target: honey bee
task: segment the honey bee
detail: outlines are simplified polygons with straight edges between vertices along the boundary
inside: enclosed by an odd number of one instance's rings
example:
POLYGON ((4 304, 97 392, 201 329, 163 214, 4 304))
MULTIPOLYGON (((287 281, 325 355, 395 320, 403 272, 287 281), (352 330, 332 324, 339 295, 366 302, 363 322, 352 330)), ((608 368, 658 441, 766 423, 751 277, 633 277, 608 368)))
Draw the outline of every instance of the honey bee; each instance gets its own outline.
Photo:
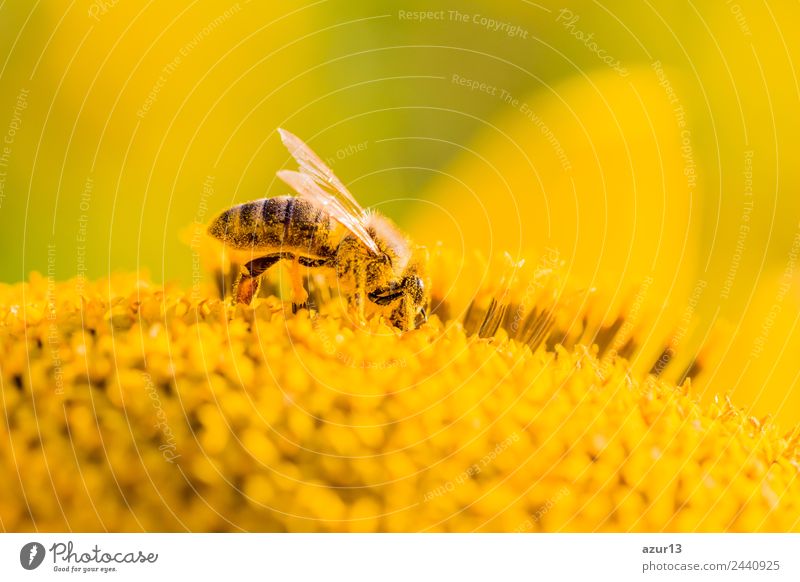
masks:
POLYGON ((333 275, 340 292, 346 297, 349 309, 363 326, 367 309, 384 314, 394 327, 409 331, 426 320, 426 310, 430 300, 429 285, 426 280, 427 250, 414 244, 387 218, 377 212, 364 210, 330 168, 299 138, 286 130, 278 129, 282 141, 299 165, 299 171, 282 170, 276 174, 298 194, 259 199, 235 206, 222 212, 207 226, 210 236, 222 242, 232 259, 242 264, 234 282, 232 302, 250 304, 258 292, 263 274, 281 260, 290 262, 292 304, 296 308, 305 307, 308 296, 303 286, 302 268, 321 268, 333 275))

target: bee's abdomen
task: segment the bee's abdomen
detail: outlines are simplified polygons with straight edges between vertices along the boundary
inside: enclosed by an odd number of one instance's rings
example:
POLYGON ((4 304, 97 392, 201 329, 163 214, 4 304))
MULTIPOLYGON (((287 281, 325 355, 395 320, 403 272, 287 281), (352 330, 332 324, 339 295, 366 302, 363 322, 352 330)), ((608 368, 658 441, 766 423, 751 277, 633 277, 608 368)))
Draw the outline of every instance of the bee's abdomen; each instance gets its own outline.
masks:
POLYGON ((208 230, 209 234, 236 249, 256 249, 273 250, 280 249, 297 252, 306 255, 322 255, 330 252, 331 222, 329 215, 306 200, 292 196, 280 196, 255 201, 235 206, 221 213, 210 225, 208 230))

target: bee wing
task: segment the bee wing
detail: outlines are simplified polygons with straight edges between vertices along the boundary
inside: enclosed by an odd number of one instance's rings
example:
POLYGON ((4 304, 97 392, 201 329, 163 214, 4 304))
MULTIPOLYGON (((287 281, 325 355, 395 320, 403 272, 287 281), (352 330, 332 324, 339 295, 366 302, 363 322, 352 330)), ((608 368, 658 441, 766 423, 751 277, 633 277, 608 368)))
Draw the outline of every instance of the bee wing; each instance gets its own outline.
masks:
POLYGON ((276 174, 302 197, 325 209, 335 220, 341 224, 354 235, 375 255, 379 255, 380 251, 376 244, 367 231, 362 218, 355 215, 343 206, 340 200, 324 189, 308 174, 287 170, 281 170, 276 174))
POLYGON ((309 146, 293 134, 280 128, 279 133, 284 144, 301 167, 299 172, 284 170, 278 172, 278 176, 301 196, 325 208, 331 216, 351 232, 374 254, 380 254, 378 247, 367 231, 365 223, 367 214, 344 185, 327 165, 313 152, 309 146))

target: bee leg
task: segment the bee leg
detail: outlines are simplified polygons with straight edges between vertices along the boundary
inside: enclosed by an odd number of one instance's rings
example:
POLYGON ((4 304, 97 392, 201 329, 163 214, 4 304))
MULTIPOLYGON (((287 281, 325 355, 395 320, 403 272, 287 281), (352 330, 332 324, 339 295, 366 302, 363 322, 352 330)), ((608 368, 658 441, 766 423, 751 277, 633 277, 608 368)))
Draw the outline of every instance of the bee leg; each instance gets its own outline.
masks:
POLYGON ((271 255, 255 259, 242 266, 234 284, 233 293, 233 303, 243 303, 246 305, 251 305, 253 299, 257 294, 261 284, 263 273, 270 267, 281 259, 281 255, 271 255))
POLYGON ((307 304, 308 294, 303 285, 303 276, 300 262, 296 260, 290 263, 291 294, 292 306, 292 311, 294 315, 298 310, 307 308, 307 304))
POLYGON ((401 302, 400 307, 402 315, 401 316, 402 319, 401 330, 406 331, 415 329, 415 316, 412 303, 409 298, 404 298, 401 302))
POLYGON ((223 269, 219 268, 214 271, 214 279, 218 294, 220 299, 224 299, 225 295, 225 283, 226 275, 223 269))
POLYGON ((362 326, 366 325, 365 311, 366 289, 366 271, 358 266, 355 270, 355 287, 353 292, 348 298, 348 305, 352 313, 356 314, 357 323, 362 326))
POLYGON ((415 327, 415 317, 412 303, 406 297, 400 300, 398 305, 391 313, 389 319, 393 326, 403 331, 413 330, 415 327))
POLYGON ((261 277, 251 277, 243 266, 234 284, 233 293, 233 304, 242 303, 246 305, 250 305, 253 299, 257 294, 260 288, 261 282, 261 277))

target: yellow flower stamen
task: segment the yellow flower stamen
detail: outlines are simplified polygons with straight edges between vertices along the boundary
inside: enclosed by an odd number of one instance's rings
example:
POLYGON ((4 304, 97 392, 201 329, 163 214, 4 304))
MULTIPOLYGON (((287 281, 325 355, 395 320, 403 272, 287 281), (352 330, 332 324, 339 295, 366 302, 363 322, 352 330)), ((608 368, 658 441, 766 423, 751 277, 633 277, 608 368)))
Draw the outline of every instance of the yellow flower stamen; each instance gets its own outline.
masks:
POLYGON ((365 329, 354 326, 334 299, 295 315, 276 297, 258 298, 252 307, 237 306, 233 313, 214 294, 153 285, 128 274, 81 285, 81 296, 74 281, 52 285, 36 274, 25 284, 0 287, 0 383, 3 411, 0 417, 0 466, 7 480, 0 490, 0 522, 5 530, 391 531, 800 531, 800 428, 783 436, 769 419, 750 419, 723 397, 703 407, 693 397, 688 379, 678 387, 647 373, 653 361, 634 366, 621 356, 635 357, 643 317, 593 312, 596 293, 565 290, 558 266, 526 268, 511 260, 476 293, 468 282, 456 285, 440 255, 434 255, 434 314, 423 328, 402 335, 375 317, 365 329))

